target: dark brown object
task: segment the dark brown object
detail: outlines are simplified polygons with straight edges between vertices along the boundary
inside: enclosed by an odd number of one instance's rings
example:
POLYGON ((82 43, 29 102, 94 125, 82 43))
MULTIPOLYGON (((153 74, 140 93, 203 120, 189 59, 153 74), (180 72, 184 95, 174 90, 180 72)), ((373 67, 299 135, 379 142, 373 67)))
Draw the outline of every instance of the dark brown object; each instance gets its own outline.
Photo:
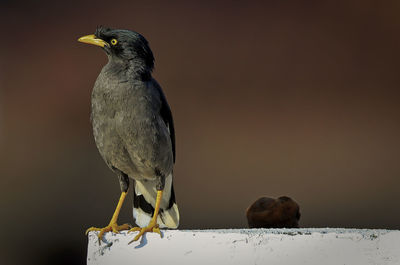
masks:
POLYGON ((262 197, 257 200, 246 210, 246 214, 248 222, 249 228, 298 228, 299 226, 298 222, 300 217, 299 205, 295 201, 285 195, 276 199, 266 197, 262 197))

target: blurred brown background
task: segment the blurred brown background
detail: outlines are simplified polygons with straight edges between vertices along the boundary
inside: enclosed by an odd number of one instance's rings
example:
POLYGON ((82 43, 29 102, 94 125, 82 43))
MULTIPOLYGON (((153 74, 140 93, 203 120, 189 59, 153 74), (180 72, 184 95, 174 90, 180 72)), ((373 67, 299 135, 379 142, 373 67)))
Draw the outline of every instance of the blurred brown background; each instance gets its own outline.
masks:
MULTIPOLYGON (((267 1, 263 3, 232 1, 171 2, 121 1, 70 2, 44 1, 2 1, 0 5, 1 38, 0 47, 0 108, 1 242, 0 252, 2 264, 84 264, 86 252, 85 228, 93 225, 102 226, 109 222, 120 193, 117 179, 103 162, 95 146, 89 121, 90 93, 96 77, 107 60, 101 48, 77 43, 77 37, 92 33, 99 24, 136 30, 148 39, 156 58, 155 77, 163 87, 174 114, 177 142, 177 161, 175 169, 175 190, 181 214, 181 229, 246 227, 245 208, 261 195, 274 196, 289 195, 301 205, 302 218, 299 223, 303 227, 343 227, 399 229, 400 139, 399 70, 400 62, 400 3, 396 1, 267 1)), ((132 222, 131 198, 125 204, 119 222, 132 222)))

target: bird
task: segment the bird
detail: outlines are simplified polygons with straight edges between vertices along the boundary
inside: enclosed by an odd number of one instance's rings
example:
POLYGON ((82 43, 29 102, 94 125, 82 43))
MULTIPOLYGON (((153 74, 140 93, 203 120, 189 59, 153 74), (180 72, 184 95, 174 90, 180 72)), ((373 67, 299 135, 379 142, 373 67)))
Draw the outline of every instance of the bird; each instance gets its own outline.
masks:
POLYGON ((86 230, 86 234, 91 231, 98 231, 99 243, 105 233, 110 231, 117 233, 122 230, 129 230, 128 233, 137 231, 139 232, 131 242, 139 240, 147 232, 156 232, 162 237, 160 228, 176 229, 179 224, 179 212, 175 197, 173 185, 173 169, 176 157, 175 144, 175 131, 171 109, 162 88, 152 76, 154 65, 154 57, 148 42, 141 34, 131 30, 110 28, 101 26, 96 29, 94 34, 87 35, 79 38, 79 42, 102 47, 108 58, 108 63, 104 65, 94 84, 91 96, 91 108, 90 115, 94 139, 99 152, 107 165, 118 177, 121 193, 119 200, 113 215, 108 225, 102 228, 92 227, 86 230), (130 182, 133 182, 133 216, 137 226, 132 228, 129 224, 117 225, 118 216, 129 188, 130 182))
POLYGON ((282 196, 276 199, 266 197, 262 197, 258 199, 247 208, 246 213, 249 228, 298 228, 299 224, 298 223, 301 215, 299 205, 293 200, 289 197, 285 196, 282 196))

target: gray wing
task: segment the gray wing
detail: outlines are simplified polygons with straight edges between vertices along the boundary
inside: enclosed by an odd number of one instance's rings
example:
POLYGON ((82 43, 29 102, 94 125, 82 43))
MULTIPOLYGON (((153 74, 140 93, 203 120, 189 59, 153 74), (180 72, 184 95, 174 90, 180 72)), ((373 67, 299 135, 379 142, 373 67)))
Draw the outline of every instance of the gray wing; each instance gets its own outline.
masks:
POLYGON ((169 131, 170 136, 172 145, 173 157, 173 161, 175 162, 176 155, 175 142, 175 133, 173 120, 172 113, 170 109, 170 107, 162 90, 159 84, 155 81, 154 82, 156 87, 160 95, 161 103, 160 115, 167 126, 169 131))

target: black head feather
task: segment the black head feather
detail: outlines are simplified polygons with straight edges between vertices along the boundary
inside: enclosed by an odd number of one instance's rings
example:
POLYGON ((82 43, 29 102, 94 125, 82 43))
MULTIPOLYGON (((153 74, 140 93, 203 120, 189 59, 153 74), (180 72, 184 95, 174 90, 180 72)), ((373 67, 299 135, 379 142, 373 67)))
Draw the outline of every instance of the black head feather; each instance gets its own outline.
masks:
POLYGON ((134 65, 136 71, 141 75, 149 73, 153 70, 154 64, 154 57, 147 40, 140 34, 136 32, 128 30, 118 29, 113 29, 101 26, 96 29, 95 36, 103 40, 109 44, 103 48, 110 57, 111 60, 119 60, 126 63, 130 63, 134 65), (114 45, 111 43, 114 38, 118 42, 114 45))

